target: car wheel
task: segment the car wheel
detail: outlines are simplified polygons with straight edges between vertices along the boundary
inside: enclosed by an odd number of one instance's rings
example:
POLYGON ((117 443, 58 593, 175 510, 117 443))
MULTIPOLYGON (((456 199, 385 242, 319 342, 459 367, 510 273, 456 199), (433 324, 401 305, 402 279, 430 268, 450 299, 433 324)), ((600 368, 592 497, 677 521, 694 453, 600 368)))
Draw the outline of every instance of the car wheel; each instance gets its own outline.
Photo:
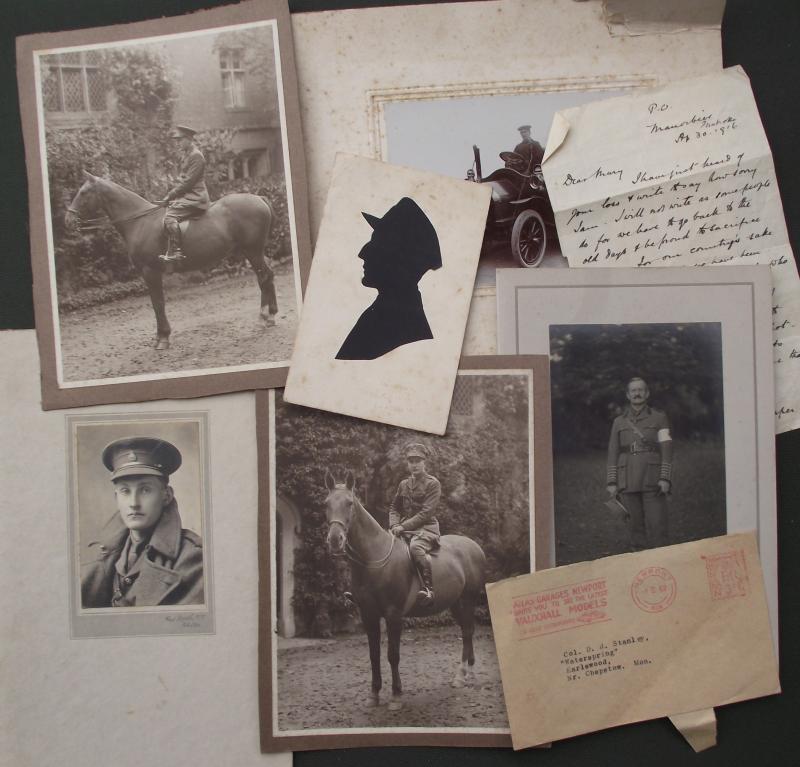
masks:
POLYGON ((531 268, 539 266, 545 254, 547 243, 547 236, 543 217, 537 212, 527 208, 521 212, 516 219, 513 226, 511 240, 512 251, 521 266, 531 268))

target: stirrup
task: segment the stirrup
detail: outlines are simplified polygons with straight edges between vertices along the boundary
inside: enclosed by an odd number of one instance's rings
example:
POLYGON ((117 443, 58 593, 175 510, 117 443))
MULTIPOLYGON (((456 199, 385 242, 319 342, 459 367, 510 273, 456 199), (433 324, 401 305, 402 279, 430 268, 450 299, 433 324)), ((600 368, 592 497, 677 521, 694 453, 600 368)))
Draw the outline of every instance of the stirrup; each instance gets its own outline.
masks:
POLYGON ((176 248, 170 253, 162 254, 158 256, 159 260, 167 263, 185 260, 185 256, 180 248, 176 248))
POLYGON ((417 600, 428 603, 434 601, 434 594, 432 589, 426 587, 419 590, 417 594, 417 600))

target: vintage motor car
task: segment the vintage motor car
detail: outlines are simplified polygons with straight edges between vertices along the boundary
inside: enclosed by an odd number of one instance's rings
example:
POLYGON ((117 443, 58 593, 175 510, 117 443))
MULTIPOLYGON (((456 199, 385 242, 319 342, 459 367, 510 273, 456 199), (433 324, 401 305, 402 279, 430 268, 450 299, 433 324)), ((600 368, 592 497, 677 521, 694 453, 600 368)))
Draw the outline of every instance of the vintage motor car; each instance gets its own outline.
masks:
POLYGON ((480 149, 473 145, 474 165, 467 172, 467 180, 491 185, 492 193, 482 251, 482 256, 494 245, 501 243, 507 245, 510 241, 511 253, 522 267, 537 267, 541 264, 549 243, 557 240, 554 216, 542 175, 541 166, 537 164, 527 168, 525 158, 514 152, 500 152, 500 158, 505 164, 486 177, 482 177, 480 149))

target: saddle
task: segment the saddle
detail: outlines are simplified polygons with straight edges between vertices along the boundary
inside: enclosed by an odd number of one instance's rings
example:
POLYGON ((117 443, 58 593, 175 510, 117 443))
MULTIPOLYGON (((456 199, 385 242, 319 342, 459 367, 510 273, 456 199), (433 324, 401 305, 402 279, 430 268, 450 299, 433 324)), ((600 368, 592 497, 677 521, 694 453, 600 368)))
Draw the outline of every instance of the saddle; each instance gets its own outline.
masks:
MULTIPOLYGON (((400 536, 406 546, 407 553, 411 558, 410 549, 410 543, 417 531, 407 531, 400 536)), ((429 556, 437 556, 441 548, 440 540, 436 540, 433 545, 430 551, 428 552, 429 556)))

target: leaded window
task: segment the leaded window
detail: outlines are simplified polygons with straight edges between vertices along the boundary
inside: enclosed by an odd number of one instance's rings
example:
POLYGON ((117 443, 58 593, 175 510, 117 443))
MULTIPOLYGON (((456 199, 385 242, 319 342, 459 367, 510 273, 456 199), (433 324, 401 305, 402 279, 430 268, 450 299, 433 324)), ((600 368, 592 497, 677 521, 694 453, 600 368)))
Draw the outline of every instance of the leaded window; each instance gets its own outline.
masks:
POLYGON ((220 54, 220 64, 225 108, 241 108, 246 106, 245 91, 245 74, 243 49, 221 49, 220 54))
POLYGON ((42 93, 45 110, 52 112, 78 113, 83 112, 101 112, 107 110, 107 101, 106 86, 100 67, 100 55, 98 51, 79 51, 49 55, 41 57, 42 71, 42 93))

